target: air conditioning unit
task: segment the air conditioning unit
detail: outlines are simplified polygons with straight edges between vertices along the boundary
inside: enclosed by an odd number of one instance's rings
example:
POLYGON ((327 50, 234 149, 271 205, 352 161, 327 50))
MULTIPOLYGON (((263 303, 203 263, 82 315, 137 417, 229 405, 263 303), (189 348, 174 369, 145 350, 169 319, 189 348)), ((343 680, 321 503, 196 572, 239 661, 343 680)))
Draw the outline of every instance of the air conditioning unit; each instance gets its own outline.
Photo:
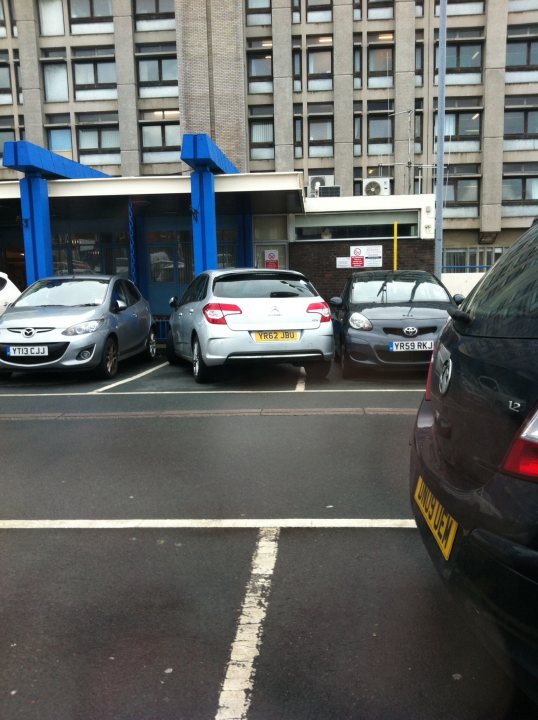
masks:
POLYGON ((341 186, 334 185, 330 186, 320 186, 318 191, 319 197, 340 197, 341 193, 341 186))
POLYGON ((321 187, 334 186, 334 175, 322 175, 320 176, 313 176, 309 177, 308 184, 309 191, 308 194, 309 197, 319 197, 320 194, 319 191, 321 187))
POLYGON ((390 183, 390 178, 370 178, 363 181, 362 188, 362 194, 368 196, 387 196, 391 194, 390 183))

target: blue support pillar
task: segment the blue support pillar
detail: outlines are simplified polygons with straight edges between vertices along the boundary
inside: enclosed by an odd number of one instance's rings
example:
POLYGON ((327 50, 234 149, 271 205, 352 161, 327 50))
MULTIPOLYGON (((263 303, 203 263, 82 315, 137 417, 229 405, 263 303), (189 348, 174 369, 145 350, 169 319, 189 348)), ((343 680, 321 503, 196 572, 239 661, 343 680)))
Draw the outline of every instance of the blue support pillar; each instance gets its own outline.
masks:
POLYGON ((214 174, 218 173, 235 174, 239 171, 206 134, 194 135, 185 133, 183 137, 182 154, 182 160, 192 167, 194 171, 191 176, 191 200, 194 249, 194 269, 196 275, 206 269, 214 269, 218 267, 216 231, 216 211, 214 174))
POLYGON ((53 261, 51 237, 51 230, 47 181, 41 177, 29 174, 20 181, 21 208, 25 253, 27 283, 30 284, 42 277, 53 275, 53 261))

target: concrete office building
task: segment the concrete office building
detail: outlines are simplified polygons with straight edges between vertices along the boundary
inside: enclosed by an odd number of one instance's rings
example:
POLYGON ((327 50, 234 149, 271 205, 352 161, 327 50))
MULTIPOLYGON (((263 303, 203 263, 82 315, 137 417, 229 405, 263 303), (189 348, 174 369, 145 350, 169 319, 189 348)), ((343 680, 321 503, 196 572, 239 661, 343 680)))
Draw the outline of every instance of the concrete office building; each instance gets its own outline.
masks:
MULTIPOLYGON (((302 171, 307 195, 400 195, 434 192, 436 143, 438 0, 0 0, 0 141, 25 139, 117 177, 171 175, 189 172, 179 161, 182 133, 207 133, 242 172, 302 171)), ((489 265, 538 215, 538 0, 448 0, 445 142, 444 266, 489 265)), ((0 168, 0 180, 14 180, 18 174, 0 168)))

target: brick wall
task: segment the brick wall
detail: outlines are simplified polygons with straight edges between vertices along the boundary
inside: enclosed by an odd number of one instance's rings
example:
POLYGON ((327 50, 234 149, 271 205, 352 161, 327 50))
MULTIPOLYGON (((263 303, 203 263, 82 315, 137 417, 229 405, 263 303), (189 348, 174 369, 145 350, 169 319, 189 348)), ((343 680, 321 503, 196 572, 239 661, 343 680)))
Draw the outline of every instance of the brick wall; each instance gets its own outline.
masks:
MULTIPOLYGON (((327 300, 333 296, 340 295, 351 269, 336 269, 336 257, 350 256, 350 241, 334 242, 315 241, 310 243, 289 243, 289 268, 302 272, 311 280, 320 294, 327 300)), ((398 269, 416 269, 434 271, 434 240, 400 240, 398 248, 398 269)), ((393 269, 393 241, 386 240, 369 243, 354 241, 353 245, 359 244, 364 245, 370 244, 383 246, 383 269, 393 269)))

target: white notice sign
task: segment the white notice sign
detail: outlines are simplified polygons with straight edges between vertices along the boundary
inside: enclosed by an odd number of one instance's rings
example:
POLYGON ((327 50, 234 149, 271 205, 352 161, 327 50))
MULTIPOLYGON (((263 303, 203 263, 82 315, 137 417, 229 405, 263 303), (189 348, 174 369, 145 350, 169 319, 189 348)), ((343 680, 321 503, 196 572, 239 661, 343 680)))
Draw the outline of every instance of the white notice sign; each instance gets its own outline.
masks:
POLYGON ((368 246, 351 246, 350 249, 351 267, 357 268, 366 267, 382 267, 383 263, 383 245, 370 245, 368 246))

